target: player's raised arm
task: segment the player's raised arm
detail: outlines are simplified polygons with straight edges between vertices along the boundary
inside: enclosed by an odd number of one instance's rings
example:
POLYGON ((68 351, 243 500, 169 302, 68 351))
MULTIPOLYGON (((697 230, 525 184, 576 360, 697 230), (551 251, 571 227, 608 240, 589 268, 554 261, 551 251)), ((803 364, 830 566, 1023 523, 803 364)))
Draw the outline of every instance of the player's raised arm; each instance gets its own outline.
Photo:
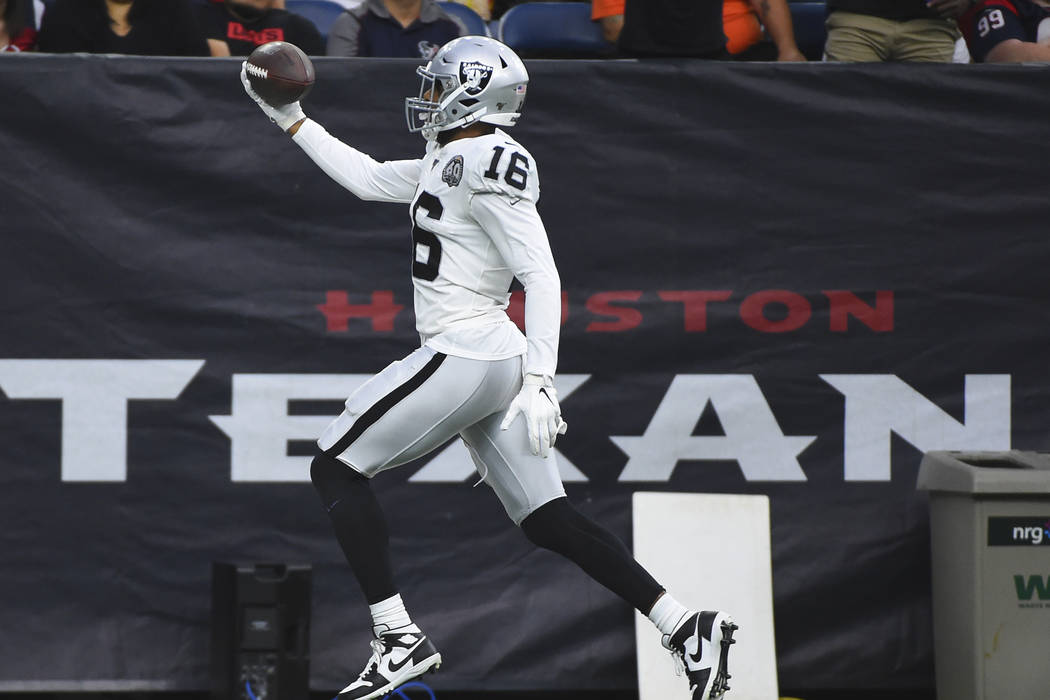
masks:
POLYGON ((307 118, 297 124, 296 132, 291 132, 293 139, 314 162, 335 181, 362 199, 366 200, 407 203, 412 200, 418 182, 422 159, 380 162, 344 143, 330 134, 317 122, 307 118))
POLYGON ((275 106, 268 103, 253 89, 246 71, 248 62, 243 62, 241 70, 241 81, 246 92, 275 124, 289 135, 322 170, 343 187, 364 200, 395 202, 410 202, 414 196, 422 161, 418 159, 397 161, 379 162, 330 135, 321 125, 306 117, 298 100, 282 106, 275 106))

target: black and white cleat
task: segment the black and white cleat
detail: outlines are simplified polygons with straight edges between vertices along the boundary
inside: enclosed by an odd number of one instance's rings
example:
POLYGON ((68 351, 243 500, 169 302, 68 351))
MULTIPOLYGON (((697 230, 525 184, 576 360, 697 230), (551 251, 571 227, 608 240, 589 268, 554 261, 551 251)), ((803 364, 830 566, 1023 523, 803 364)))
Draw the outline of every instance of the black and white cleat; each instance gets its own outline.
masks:
POLYGON ((729 619, 720 624, 721 633, 720 648, 721 652, 719 656, 718 667, 711 688, 709 696, 711 700, 720 700, 730 689, 728 682, 732 675, 728 671, 728 658, 730 646, 737 642, 732 636, 739 627, 729 619))
POLYGON ((720 700, 730 688, 728 682, 731 677, 728 671, 728 654, 730 646, 737 641, 732 637, 738 628, 728 613, 720 611, 700 611, 687 616, 671 635, 664 635, 663 645, 670 650, 675 659, 676 671, 684 670, 689 681, 693 700, 720 700))
POLYGON ((441 663, 441 656, 427 637, 419 632, 405 632, 391 631, 380 635, 371 642, 373 651, 372 657, 358 678, 340 692, 337 700, 370 700, 383 697, 398 687, 428 672, 437 670, 441 663))

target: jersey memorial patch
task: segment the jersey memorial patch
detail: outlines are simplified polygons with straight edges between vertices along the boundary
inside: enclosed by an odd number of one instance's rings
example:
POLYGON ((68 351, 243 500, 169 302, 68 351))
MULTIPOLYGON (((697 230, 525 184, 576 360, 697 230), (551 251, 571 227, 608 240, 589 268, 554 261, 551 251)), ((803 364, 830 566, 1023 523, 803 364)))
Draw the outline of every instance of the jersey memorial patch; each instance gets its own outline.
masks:
POLYGON ((464 168, 464 158, 460 155, 456 155, 447 163, 442 172, 442 181, 450 187, 455 187, 459 185, 462 179, 464 168))

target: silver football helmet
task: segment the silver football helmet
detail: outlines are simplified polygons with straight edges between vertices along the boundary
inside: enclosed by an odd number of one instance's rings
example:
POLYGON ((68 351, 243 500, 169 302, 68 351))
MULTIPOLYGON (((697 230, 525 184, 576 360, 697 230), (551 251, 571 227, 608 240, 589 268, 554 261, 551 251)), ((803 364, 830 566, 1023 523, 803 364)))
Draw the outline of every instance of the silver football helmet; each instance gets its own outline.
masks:
POLYGON ((418 97, 405 98, 406 118, 410 132, 421 132, 427 140, 434 140, 439 132, 462 127, 477 121, 510 127, 517 123, 524 105, 529 77, 524 64, 512 49, 496 40, 481 36, 467 36, 452 40, 440 48, 426 66, 417 68, 417 73, 422 79, 418 97))

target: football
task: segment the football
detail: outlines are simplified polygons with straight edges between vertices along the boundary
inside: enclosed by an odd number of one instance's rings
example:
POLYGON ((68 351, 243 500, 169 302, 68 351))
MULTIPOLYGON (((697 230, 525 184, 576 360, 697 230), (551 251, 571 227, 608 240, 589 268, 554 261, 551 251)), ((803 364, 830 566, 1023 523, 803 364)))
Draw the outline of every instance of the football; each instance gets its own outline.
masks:
POLYGON ((308 56, 303 51, 293 44, 281 41, 274 41, 259 46, 247 58, 246 74, 252 87, 259 96, 270 105, 279 107, 303 99, 313 86, 315 79, 314 67, 308 56))

